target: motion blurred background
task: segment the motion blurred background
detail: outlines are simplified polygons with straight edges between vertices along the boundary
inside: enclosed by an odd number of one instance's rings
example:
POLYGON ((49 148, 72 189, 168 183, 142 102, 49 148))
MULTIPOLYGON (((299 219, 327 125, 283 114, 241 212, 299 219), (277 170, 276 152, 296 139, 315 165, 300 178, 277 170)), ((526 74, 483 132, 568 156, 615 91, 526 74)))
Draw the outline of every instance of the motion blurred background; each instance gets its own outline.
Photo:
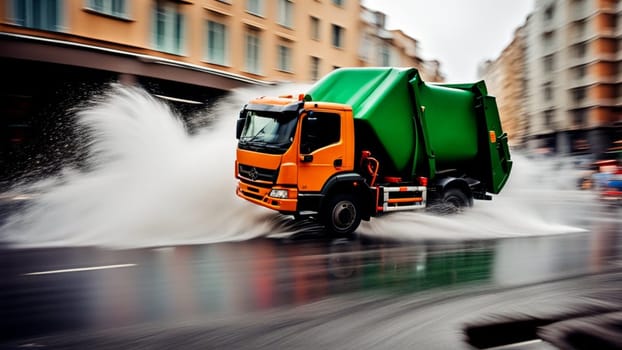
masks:
POLYGON ((418 68, 426 82, 446 82, 485 79, 491 93, 496 96, 504 126, 513 148, 537 156, 569 156, 577 164, 615 157, 614 152, 621 150, 622 80, 620 41, 622 30, 621 4, 617 0, 457 1, 428 2, 424 1, 327 0, 323 1, 257 0, 234 1, 220 0, 183 1, 69 0, 9 0, 0 5, 0 60, 4 71, 0 97, 0 181, 5 187, 15 182, 56 173, 68 162, 80 162, 79 139, 73 126, 75 108, 113 82, 141 86, 175 108, 187 121, 210 106, 212 102, 237 87, 274 85, 285 82, 311 83, 336 68, 350 66, 406 66, 418 68))

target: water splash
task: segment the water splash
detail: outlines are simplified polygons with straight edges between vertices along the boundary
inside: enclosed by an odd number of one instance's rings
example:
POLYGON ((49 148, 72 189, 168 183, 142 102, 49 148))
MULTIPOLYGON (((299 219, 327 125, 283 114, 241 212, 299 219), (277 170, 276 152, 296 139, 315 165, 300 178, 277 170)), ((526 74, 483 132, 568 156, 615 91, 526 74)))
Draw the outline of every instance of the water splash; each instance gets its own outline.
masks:
POLYGON ((408 240, 461 240, 484 239, 536 236, 585 232, 586 229, 579 227, 574 219, 564 212, 569 202, 582 203, 575 205, 586 210, 586 204, 594 203, 594 194, 586 191, 574 190, 571 185, 576 184, 576 179, 567 176, 568 168, 552 165, 552 160, 538 161, 526 157, 516 152, 513 156, 514 164, 510 178, 500 195, 495 195, 491 201, 475 201, 474 206, 457 215, 440 216, 419 212, 398 212, 381 219, 362 224, 359 232, 372 236, 391 237, 408 240))
POLYGON ((195 135, 189 135, 182 121, 163 103, 140 89, 115 85, 109 92, 78 113, 79 127, 87 130, 89 137, 89 171, 66 169, 60 177, 40 182, 21 190, 40 193, 27 209, 9 218, 2 230, 2 239, 23 246, 103 245, 108 246, 153 246, 210 242, 248 239, 269 232, 275 217, 272 211, 246 203, 235 196, 234 162, 236 141, 234 135, 236 116, 244 102, 259 94, 252 89, 241 90, 223 100, 212 109, 220 117, 209 128, 195 135))
MULTIPOLYGON (((88 134, 88 170, 66 169, 61 176, 36 183, 20 190, 39 194, 28 208, 10 217, 0 231, 0 239, 18 246, 70 246, 93 245, 117 247, 137 247, 203 243, 242 240, 275 233, 289 233, 306 229, 305 225, 292 224, 285 218, 269 210, 248 203, 234 196, 235 180, 233 176, 236 142, 234 135, 236 117, 240 106, 258 95, 304 92, 307 87, 286 84, 269 90, 252 88, 235 91, 211 108, 210 117, 214 120, 209 127, 194 135, 188 133, 183 123, 166 104, 138 88, 115 85, 105 94, 77 113, 79 126, 88 134)), ((539 233, 543 234, 576 231, 573 227, 548 223, 541 218, 530 203, 515 201, 525 197, 511 191, 512 183, 507 190, 490 203, 478 204, 471 212, 457 217, 441 217, 419 213, 398 213, 363 224, 359 231, 364 234, 396 237, 452 239, 498 237, 539 233)), ((519 170, 528 168, 517 163, 510 182, 520 183, 524 177, 519 170)))

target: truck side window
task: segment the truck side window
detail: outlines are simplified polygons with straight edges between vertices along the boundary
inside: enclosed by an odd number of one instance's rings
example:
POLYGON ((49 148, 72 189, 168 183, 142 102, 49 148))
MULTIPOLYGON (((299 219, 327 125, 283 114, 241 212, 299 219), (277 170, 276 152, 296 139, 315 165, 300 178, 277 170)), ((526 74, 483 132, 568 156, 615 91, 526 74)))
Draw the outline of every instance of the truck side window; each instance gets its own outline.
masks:
POLYGON ((341 124, 340 115, 332 113, 309 112, 307 116, 303 119, 301 135, 301 154, 308 154, 320 148, 339 142, 341 133, 340 128, 341 124))

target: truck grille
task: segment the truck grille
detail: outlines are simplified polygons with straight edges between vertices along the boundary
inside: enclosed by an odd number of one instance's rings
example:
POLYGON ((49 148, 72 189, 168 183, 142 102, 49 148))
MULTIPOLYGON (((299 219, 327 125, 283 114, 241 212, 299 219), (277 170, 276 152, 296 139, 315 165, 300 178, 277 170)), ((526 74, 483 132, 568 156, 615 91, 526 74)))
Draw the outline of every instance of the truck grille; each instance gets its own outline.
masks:
POLYGON ((275 183, 278 175, 278 171, 269 169, 262 168, 239 164, 239 168, 238 171, 240 176, 247 180, 254 181, 252 182, 258 181, 262 181, 266 182, 275 183))

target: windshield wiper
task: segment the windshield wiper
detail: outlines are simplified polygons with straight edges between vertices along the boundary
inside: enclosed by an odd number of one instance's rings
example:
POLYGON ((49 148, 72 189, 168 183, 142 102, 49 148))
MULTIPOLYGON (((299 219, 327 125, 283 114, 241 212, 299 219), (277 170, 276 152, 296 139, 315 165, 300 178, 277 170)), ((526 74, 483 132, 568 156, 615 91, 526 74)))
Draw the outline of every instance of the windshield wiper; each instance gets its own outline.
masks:
POLYGON ((265 134, 265 131, 264 131, 267 126, 266 124, 265 126, 260 129, 255 135, 251 136, 247 136, 246 139, 244 138, 243 137, 241 141, 246 142, 251 142, 257 139, 261 134, 265 134))

